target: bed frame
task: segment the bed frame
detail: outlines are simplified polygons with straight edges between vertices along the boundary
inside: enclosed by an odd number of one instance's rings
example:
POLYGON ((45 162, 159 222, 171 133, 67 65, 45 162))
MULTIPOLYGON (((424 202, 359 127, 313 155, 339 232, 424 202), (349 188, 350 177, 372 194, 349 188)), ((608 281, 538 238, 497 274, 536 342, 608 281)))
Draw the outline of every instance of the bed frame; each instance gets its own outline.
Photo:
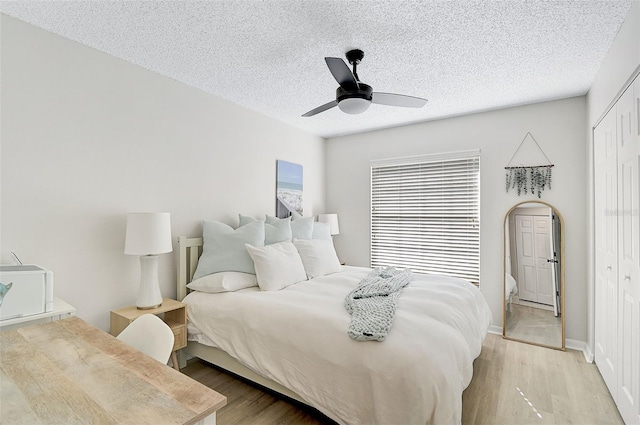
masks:
MULTIPOLYGON (((187 347, 184 350, 189 354, 199 358, 259 385, 300 402, 304 404, 309 404, 296 393, 276 382, 262 376, 256 373, 236 360, 228 354, 222 350, 192 341, 188 341, 187 347)), ((185 236, 178 237, 179 253, 177 288, 177 299, 181 301, 187 294, 189 290, 186 286, 192 279, 196 269, 199 256, 202 254, 203 238, 189 238, 185 236)))

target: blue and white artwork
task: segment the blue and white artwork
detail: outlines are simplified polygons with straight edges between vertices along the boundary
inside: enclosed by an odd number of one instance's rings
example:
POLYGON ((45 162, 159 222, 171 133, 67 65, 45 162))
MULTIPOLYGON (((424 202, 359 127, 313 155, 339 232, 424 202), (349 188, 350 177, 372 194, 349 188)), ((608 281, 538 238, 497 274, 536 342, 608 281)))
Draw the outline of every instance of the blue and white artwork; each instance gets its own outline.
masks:
POLYGON ((12 282, 8 284, 6 284, 0 283, 0 308, 2 304, 4 299, 4 298, 12 286, 12 282))
POLYGON ((276 189, 276 216, 279 218, 285 218, 290 216, 295 213, 301 215, 303 214, 303 169, 302 165, 280 160, 277 160, 276 189))

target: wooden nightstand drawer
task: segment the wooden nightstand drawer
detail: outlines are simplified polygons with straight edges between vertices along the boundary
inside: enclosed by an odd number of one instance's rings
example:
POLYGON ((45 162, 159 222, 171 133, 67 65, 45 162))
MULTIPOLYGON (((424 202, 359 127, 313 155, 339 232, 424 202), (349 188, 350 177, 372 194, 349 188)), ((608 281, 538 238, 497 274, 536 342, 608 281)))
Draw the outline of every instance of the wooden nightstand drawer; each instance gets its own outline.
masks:
POLYGON ((187 344, 187 330, 186 326, 180 326, 172 329, 175 337, 174 346, 173 350, 176 351, 180 349, 185 348, 187 344))

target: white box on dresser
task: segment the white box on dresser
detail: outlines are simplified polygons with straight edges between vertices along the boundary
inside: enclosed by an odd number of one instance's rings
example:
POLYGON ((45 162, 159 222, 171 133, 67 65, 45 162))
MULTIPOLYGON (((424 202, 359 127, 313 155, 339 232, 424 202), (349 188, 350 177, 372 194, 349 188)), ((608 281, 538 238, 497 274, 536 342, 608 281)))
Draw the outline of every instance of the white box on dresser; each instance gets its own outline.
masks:
POLYGON ((37 265, 5 265, 0 267, 0 321, 50 312, 53 308, 53 273, 37 265))

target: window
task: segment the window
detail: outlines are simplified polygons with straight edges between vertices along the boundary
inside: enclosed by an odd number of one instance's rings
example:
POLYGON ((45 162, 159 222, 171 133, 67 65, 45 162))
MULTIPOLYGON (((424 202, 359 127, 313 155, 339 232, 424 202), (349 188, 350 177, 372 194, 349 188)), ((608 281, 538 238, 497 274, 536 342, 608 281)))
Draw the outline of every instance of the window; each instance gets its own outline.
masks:
POLYGON ((445 154, 371 161, 371 267, 383 266, 407 267, 418 273, 432 273, 452 275, 479 284, 479 150, 445 154))

